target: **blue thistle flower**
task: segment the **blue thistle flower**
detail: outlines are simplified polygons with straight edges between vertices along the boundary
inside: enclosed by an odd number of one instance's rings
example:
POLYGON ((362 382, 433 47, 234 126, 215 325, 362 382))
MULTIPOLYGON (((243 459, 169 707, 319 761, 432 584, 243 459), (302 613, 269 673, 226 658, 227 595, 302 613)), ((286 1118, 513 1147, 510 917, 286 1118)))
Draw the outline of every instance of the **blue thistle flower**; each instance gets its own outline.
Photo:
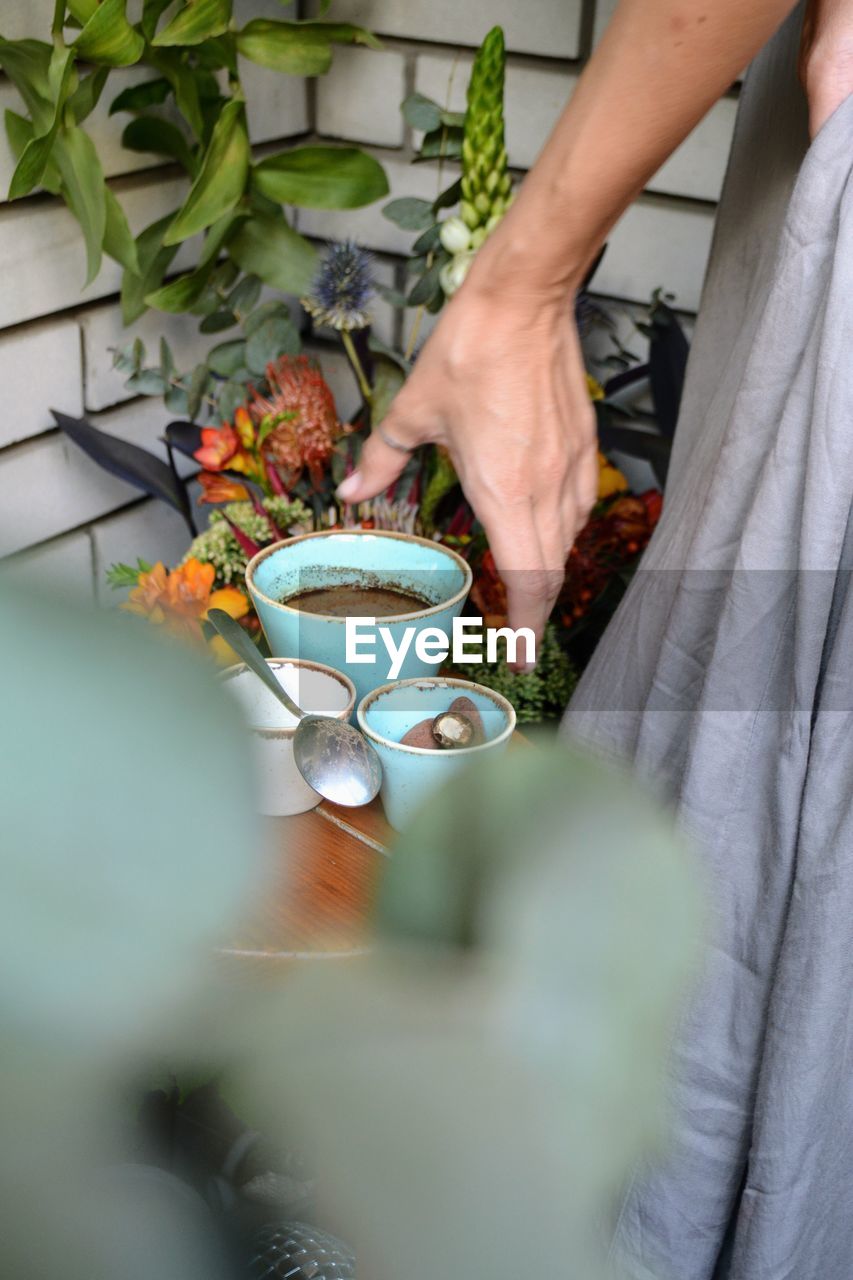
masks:
POLYGON ((371 322, 368 306, 375 292, 371 255, 351 240, 330 244, 324 255, 308 295, 302 299, 302 305, 319 324, 340 331, 362 330, 371 322))

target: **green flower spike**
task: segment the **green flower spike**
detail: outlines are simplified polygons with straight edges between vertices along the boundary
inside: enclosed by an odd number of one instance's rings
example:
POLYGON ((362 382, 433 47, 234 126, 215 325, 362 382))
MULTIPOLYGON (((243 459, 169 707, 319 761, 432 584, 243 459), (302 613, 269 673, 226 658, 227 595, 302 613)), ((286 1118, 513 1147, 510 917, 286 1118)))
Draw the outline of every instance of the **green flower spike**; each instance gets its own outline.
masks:
POLYGON ((462 153, 463 164, 461 217, 474 234, 474 248, 497 224, 509 206, 512 188, 505 142, 504 107, 506 56, 503 29, 495 26, 486 37, 475 59, 468 90, 465 129, 462 153), (482 229, 481 237, 475 234, 482 229))

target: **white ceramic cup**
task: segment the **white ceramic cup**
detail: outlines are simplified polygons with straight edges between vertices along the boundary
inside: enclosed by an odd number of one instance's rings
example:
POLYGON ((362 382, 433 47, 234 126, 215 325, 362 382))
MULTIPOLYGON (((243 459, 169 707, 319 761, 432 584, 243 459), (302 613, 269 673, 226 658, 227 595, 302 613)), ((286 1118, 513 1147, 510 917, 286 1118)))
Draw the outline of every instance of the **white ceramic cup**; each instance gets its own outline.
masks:
MULTIPOLYGON (((305 781, 296 766, 293 754, 293 739, 297 723, 296 719, 243 663, 229 668, 221 675, 227 692, 235 698, 243 713, 253 744, 253 769, 260 813, 269 816, 290 816, 308 811, 316 807, 321 798, 305 781)), ((330 667, 309 661, 274 658, 267 661, 278 681, 304 712, 311 714, 324 714, 346 722, 352 714, 355 701, 355 687, 348 677, 330 667)))

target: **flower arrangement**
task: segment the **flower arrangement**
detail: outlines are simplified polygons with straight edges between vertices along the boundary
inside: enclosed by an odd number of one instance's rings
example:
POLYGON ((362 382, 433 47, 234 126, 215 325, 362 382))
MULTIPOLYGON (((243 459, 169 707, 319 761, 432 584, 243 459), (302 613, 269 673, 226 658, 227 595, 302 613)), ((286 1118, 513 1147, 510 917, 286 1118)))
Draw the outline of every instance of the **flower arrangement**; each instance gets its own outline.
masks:
MULTIPOLYGON (((462 493, 451 459, 437 446, 417 451, 391 491, 354 509, 336 501, 336 486, 354 467, 371 426, 381 421, 412 367, 422 314, 437 311, 459 286, 474 256, 513 199, 503 116, 505 55, 502 31, 490 31, 474 62, 464 115, 456 115, 417 94, 402 104, 405 117, 425 133, 420 158, 461 160, 461 176, 431 203, 407 198, 390 202, 384 213, 417 233, 408 266, 416 284, 406 297, 384 291, 395 305, 417 310, 405 353, 388 349, 371 334, 371 307, 379 292, 370 255, 352 240, 328 245, 300 301, 312 324, 334 335, 344 350, 360 394, 360 407, 350 422, 342 422, 320 364, 300 352, 297 328, 282 301, 251 308, 240 336, 214 347, 187 391, 186 378, 175 378, 165 396, 187 396, 188 419, 171 423, 165 434, 169 465, 123 441, 120 460, 111 441, 83 422, 62 418, 61 425, 98 460, 183 511, 191 537, 185 557, 171 572, 161 565, 113 566, 112 585, 131 589, 125 608, 197 643, 205 642, 207 609, 223 607, 262 644, 260 625, 242 588, 247 559, 280 538, 320 528, 359 527, 402 530, 445 541, 468 558, 474 571, 473 606, 493 626, 506 621, 506 596, 482 529, 462 493), (198 506, 208 509, 207 527, 200 530, 175 459, 181 453, 200 465, 198 506)), ((610 450, 646 459, 662 485, 687 346, 677 321, 661 294, 654 295, 645 329, 650 339, 650 361, 645 366, 615 340, 606 382, 588 374, 589 393, 598 414, 601 444, 598 502, 568 559, 566 581, 546 634, 536 672, 517 674, 502 663, 477 668, 477 678, 511 697, 522 721, 558 716, 588 655, 591 639, 605 622, 657 523, 661 504, 659 488, 635 496, 610 450), (620 408, 619 392, 645 378, 650 384, 665 434, 650 432, 620 408)), ((162 388, 170 359, 161 350, 161 367, 148 370, 137 346, 117 359, 135 362, 130 380, 162 388)), ((581 332, 595 325, 616 328, 583 288, 576 304, 581 332)), ((212 642, 220 658, 230 656, 220 641, 212 642)))

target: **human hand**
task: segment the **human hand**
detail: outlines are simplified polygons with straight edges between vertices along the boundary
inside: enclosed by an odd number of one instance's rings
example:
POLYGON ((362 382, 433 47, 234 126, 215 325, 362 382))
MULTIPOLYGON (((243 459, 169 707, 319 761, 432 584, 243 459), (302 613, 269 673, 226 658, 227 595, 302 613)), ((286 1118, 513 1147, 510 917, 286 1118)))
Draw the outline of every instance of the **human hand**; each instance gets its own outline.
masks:
POLYGON ((812 139, 836 109, 853 91, 853 0, 811 0, 805 15, 799 62, 800 79, 807 96, 809 107, 809 128, 812 139))
MULTIPOLYGON (((507 588, 510 626, 532 628, 539 641, 562 584, 567 556, 596 499, 598 470, 594 413, 589 399, 571 296, 511 298, 479 287, 474 273, 448 306, 382 426, 390 438, 411 448, 431 442, 447 447, 465 493, 486 532, 495 562, 507 588)), ((406 456, 374 433, 365 444, 359 469, 337 491, 347 502, 365 501, 391 486, 406 464, 406 456)))

